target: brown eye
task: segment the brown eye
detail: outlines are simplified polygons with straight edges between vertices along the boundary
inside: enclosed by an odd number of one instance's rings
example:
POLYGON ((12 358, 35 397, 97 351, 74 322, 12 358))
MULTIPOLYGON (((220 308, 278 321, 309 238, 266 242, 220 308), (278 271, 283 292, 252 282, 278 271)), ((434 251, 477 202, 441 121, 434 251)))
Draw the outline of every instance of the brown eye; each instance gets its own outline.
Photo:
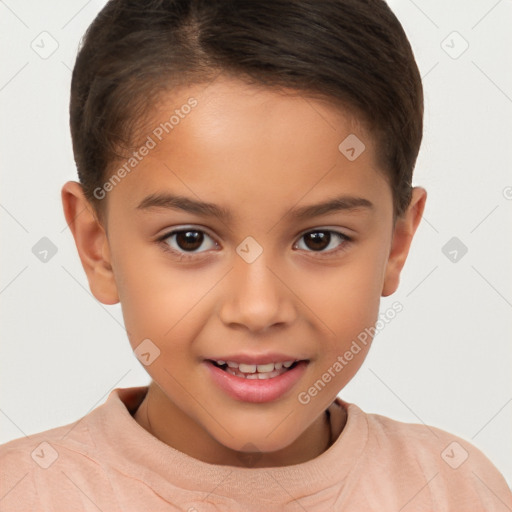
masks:
POLYGON ((316 251, 325 249, 329 244, 331 237, 330 233, 325 231, 320 231, 316 232, 312 232, 304 235, 305 242, 308 247, 309 248, 316 251))
POLYGON ((191 255, 200 254, 207 252, 207 249, 214 248, 216 245, 215 241, 206 233, 201 230, 189 228, 189 229, 174 230, 168 233, 159 238, 159 242, 164 243, 164 249, 182 256, 187 256, 187 252, 191 255), (206 240, 210 240, 210 247, 206 246, 206 250, 200 250, 205 244, 206 240))
POLYGON ((198 231, 181 231, 176 233, 176 242, 180 249, 188 251, 194 251, 198 249, 201 245, 203 241, 204 237, 203 233, 198 231))
POLYGON ((345 248, 348 243, 353 239, 339 232, 331 230, 317 230, 315 231, 311 231, 302 235, 300 241, 304 240, 304 244, 306 252, 316 252, 321 254, 319 255, 335 253, 345 248), (339 242, 336 247, 335 241, 339 242))

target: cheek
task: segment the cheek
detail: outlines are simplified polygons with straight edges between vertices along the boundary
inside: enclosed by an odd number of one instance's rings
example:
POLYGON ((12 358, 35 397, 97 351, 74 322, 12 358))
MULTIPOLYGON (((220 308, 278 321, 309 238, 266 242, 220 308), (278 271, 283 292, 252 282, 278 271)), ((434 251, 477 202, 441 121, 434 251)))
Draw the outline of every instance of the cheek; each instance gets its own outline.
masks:
POLYGON ((312 393, 319 392, 323 385, 318 386, 319 380, 336 393, 348 383, 360 368, 371 346, 373 329, 378 318, 383 269, 385 264, 384 252, 376 246, 359 250, 342 264, 320 274, 316 274, 314 280, 303 282, 304 288, 300 295, 314 314, 316 325, 322 332, 322 348, 318 355, 318 363, 311 378, 312 393))
POLYGON ((218 280, 218 276, 199 268, 192 270, 179 270, 167 260, 166 255, 157 251, 144 249, 138 252, 133 250, 118 265, 115 274, 124 320, 131 346, 134 350, 143 340, 150 338, 160 349, 163 356, 167 345, 172 340, 173 358, 177 358, 184 354, 187 340, 193 340, 196 334, 195 329, 201 328, 197 316, 201 311, 201 306, 205 297, 218 280))
POLYGON ((384 264, 381 257, 375 251, 367 250, 359 250, 339 263, 325 268, 320 271, 310 272, 304 271, 304 279, 298 280, 302 285, 298 294, 314 314, 318 318, 323 322, 327 333, 332 339, 333 333, 339 338, 346 339, 358 334, 362 330, 375 322, 378 316, 384 264))
POLYGON ((174 293, 170 293, 170 274, 165 271, 156 251, 135 240, 131 242, 127 237, 123 238, 118 232, 115 247, 113 254, 113 267, 125 325, 132 348, 136 348, 143 339, 162 339, 162 334, 172 327, 173 313, 176 309, 172 301, 172 297, 179 297, 180 291, 175 287, 174 293))

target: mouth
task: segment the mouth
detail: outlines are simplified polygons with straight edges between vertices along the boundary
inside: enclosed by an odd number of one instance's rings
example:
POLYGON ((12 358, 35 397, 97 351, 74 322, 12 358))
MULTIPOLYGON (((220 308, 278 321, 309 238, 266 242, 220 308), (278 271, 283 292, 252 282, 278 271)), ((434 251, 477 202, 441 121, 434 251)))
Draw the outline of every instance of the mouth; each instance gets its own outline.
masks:
POLYGON ((234 376, 251 380, 264 380, 274 378, 285 373, 286 372, 294 369, 299 363, 304 362, 309 363, 309 360, 291 360, 282 362, 262 364, 246 364, 228 361, 216 360, 206 360, 210 363, 220 369, 234 376))
POLYGON ((269 402, 281 398, 291 391, 298 383, 306 371, 310 360, 291 360, 280 363, 269 363, 262 365, 251 365, 219 360, 205 359, 204 362, 211 380, 218 388, 232 398, 239 401, 257 403, 269 402))

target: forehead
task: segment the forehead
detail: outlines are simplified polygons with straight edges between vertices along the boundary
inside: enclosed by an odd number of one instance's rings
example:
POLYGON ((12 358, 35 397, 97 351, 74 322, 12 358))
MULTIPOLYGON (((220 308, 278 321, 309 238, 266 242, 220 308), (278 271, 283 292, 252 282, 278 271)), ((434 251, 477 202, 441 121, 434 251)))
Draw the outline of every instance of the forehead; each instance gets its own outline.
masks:
POLYGON ((362 192, 378 198, 387 183, 375 165, 374 142, 356 117, 348 114, 328 101, 310 97, 294 90, 274 89, 253 85, 234 79, 222 77, 211 83, 183 87, 161 97, 148 119, 140 138, 141 146, 151 147, 113 191, 109 200, 118 201, 133 211, 147 195, 167 191, 217 204, 230 205, 235 209, 250 211, 251 207, 268 208, 281 202, 283 206, 297 205, 304 197, 304 203, 310 203, 317 197, 324 199, 328 192, 359 196, 362 192), (355 160, 346 157, 346 139, 360 153, 355 160))

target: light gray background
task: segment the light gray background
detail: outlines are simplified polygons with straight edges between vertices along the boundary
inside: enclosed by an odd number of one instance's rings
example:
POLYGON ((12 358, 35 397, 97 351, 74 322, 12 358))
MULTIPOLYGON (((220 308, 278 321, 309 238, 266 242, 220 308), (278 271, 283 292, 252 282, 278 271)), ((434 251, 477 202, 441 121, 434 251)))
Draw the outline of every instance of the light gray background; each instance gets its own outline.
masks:
MULTIPOLYGON (((424 139, 413 183, 426 187, 430 196, 396 295, 382 300, 382 312, 398 299, 405 309, 376 337, 371 353, 355 379, 339 394, 347 401, 357 403, 364 411, 379 413, 403 421, 437 426, 469 441, 484 451, 512 484, 511 288, 512 128, 511 1, 395 0, 389 2, 410 37, 423 78, 426 102, 424 139), (463 257, 459 248, 454 263, 441 250, 455 236, 469 249, 463 257)), ((0 80, 1 124, 0 144, 2 183, 0 198, 1 248, 0 300, 2 325, 0 372, 2 394, 0 408, 1 443, 75 421, 106 400, 112 388, 149 384, 149 377, 131 351, 124 329, 120 305, 104 306, 92 296, 62 210, 60 190, 65 180, 77 180, 68 125, 68 107, 71 72, 80 38, 105 1, 26 1, 0 0, 0 40, 3 51, 0 80), (42 263, 31 250, 45 236, 58 248, 55 255, 42 263)))

